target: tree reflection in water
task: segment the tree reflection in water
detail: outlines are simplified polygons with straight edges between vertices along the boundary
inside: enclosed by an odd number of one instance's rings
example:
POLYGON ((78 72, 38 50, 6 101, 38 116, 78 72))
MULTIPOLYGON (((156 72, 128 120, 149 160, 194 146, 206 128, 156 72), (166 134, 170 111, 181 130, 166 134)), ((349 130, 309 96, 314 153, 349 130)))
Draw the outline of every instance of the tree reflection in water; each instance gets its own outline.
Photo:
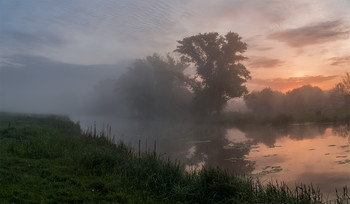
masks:
MULTIPOLYGON (((276 127, 270 125, 258 126, 231 127, 205 124, 192 124, 188 122, 178 123, 167 121, 127 122, 117 121, 119 122, 108 122, 113 128, 116 140, 120 139, 127 143, 132 145, 137 152, 138 148, 138 141, 141 140, 141 152, 151 152, 154 148, 154 141, 156 141, 156 151, 162 158, 167 159, 178 160, 189 170, 206 167, 219 167, 226 170, 234 172, 240 175, 248 175, 261 170, 254 155, 267 156, 270 154, 271 158, 264 158, 276 161, 278 167, 283 160, 282 155, 274 156, 275 153, 264 153, 262 148, 271 148, 279 146, 279 140, 291 141, 291 143, 285 142, 280 150, 294 147, 289 146, 298 141, 321 138, 325 138, 331 135, 335 135, 344 138, 350 138, 350 125, 316 124, 291 125, 276 127)), ((325 149, 323 155, 329 156, 331 150, 325 149)), ((349 141, 347 144, 339 144, 339 148, 349 145, 350 139, 346 139, 349 141)), ((305 151, 314 150, 315 147, 311 147, 305 151)), ((321 150, 318 147, 313 153, 321 150)), ((350 151, 346 148, 342 148, 346 151, 350 151)), ((325 145, 327 148, 331 143, 325 145)), ((275 166, 271 165, 271 168, 275 166)))
POLYGON ((254 169, 254 162, 246 158, 250 151, 252 143, 249 140, 242 142, 233 143, 228 140, 226 136, 228 130, 224 127, 220 126, 210 127, 208 126, 194 129, 193 134, 194 137, 200 140, 205 140, 210 142, 203 143, 199 143, 195 144, 196 151, 193 157, 186 161, 194 164, 205 161, 205 166, 214 168, 219 167, 229 171, 233 171, 235 173, 239 175, 246 175, 251 173, 254 169))
POLYGON ((344 137, 344 138, 348 137, 348 143, 350 143, 350 124, 344 125, 344 124, 342 125, 334 125, 332 129, 333 134, 338 135, 336 136, 344 137))

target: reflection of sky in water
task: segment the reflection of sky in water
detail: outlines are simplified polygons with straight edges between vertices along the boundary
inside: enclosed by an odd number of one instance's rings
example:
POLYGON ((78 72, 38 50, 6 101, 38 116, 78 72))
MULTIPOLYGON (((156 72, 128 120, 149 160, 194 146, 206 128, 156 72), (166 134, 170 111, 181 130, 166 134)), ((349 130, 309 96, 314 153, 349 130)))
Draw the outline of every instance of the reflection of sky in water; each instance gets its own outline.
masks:
POLYGON ((240 143, 247 142, 249 140, 245 135, 245 133, 236 128, 231 128, 233 129, 229 129, 228 128, 227 133, 225 137, 228 142, 233 143, 240 143))
MULTIPOLYGON (((335 188, 341 189, 345 185, 350 185, 350 145, 349 136, 350 126, 314 125, 310 124, 302 125, 292 125, 282 128, 275 128, 270 126, 238 128, 227 128, 223 126, 193 125, 186 123, 170 123, 162 121, 143 123, 107 120, 104 118, 104 124, 112 124, 113 134, 117 140, 122 140, 131 145, 137 150, 139 139, 141 143, 141 151, 152 151, 154 141, 157 140, 157 152, 162 157, 180 161, 189 172, 206 166, 219 167, 243 175, 253 175, 260 178, 262 182, 277 181, 284 181, 292 187, 297 183, 312 184, 321 188, 325 195, 334 196, 335 188)), ((94 122, 88 122, 80 119, 83 128, 94 122)), ((97 124, 97 129, 101 128, 102 122, 97 124)))
MULTIPOLYGON (((226 134, 221 140, 223 140, 223 146, 216 151, 221 154, 221 158, 226 162, 214 162, 214 164, 221 164, 221 168, 237 171, 239 173, 250 174, 259 178, 262 182, 279 181, 283 181, 292 187, 296 184, 300 183, 309 184, 320 187, 325 197, 334 198, 335 188, 340 189, 344 186, 350 184, 350 151, 349 130, 349 126, 339 126, 331 128, 326 126, 310 125, 293 125, 286 128, 277 129, 270 127, 265 127, 257 129, 240 130, 236 128, 227 129, 226 134), (241 172, 239 166, 246 161, 251 161, 253 165, 252 171, 241 172)), ((209 158, 213 156, 207 153, 205 158, 201 160, 187 165, 186 170, 200 169, 206 165, 215 166, 209 158)), ((187 157, 188 161, 192 159, 201 144, 199 143, 189 148, 190 157, 187 157)), ((216 147, 210 143, 206 146, 216 147)))
POLYGON ((310 139, 296 140, 289 137, 280 138, 276 140, 276 146, 282 146, 280 147, 270 148, 263 144, 260 145, 259 152, 250 152, 249 157, 256 161, 256 165, 253 174, 262 173, 261 179, 271 181, 271 179, 285 182, 292 185, 296 183, 312 183, 315 185, 319 185, 324 192, 333 192, 335 187, 340 188, 345 185, 350 183, 350 163, 348 162, 350 158, 350 148, 348 145, 348 138, 334 135, 331 128, 327 128, 325 134, 315 138, 310 139), (271 174, 268 172, 264 172, 264 169, 270 166, 280 166, 283 171, 271 174))
POLYGON ((255 161, 255 169, 252 174, 258 176, 264 182, 277 181, 283 181, 292 186, 297 183, 302 183, 306 184, 313 183, 314 186, 319 186, 325 194, 334 194, 334 188, 342 189, 343 186, 350 184, 350 148, 348 135, 344 134, 344 126, 333 128, 320 128, 316 126, 311 126, 306 128, 303 126, 296 126, 290 130, 282 137, 276 139, 273 146, 265 144, 261 142, 257 144, 259 148, 252 149, 248 155, 248 158, 255 161))

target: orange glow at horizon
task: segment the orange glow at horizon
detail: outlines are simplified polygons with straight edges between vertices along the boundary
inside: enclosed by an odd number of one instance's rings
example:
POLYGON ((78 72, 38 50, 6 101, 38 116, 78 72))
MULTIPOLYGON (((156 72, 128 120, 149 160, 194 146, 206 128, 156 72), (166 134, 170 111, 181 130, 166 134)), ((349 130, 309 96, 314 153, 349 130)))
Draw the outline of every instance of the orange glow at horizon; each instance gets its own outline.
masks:
POLYGON ((246 83, 247 86, 249 91, 256 91, 261 90, 268 87, 272 89, 273 90, 280 91, 284 93, 285 93, 294 89, 297 88, 307 85, 316 86, 326 91, 332 89, 337 83, 341 82, 341 78, 339 76, 333 75, 335 76, 322 77, 324 76, 315 76, 311 77, 307 76, 303 77, 279 78, 273 79, 254 79, 254 78, 246 83))

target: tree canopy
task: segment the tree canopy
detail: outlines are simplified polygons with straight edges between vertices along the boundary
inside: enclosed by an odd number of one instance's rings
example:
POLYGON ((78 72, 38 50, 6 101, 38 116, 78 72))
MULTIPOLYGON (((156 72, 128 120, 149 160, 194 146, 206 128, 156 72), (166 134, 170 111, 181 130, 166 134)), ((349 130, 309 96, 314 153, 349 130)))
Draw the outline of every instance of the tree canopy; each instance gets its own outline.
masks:
POLYGON ((196 74, 195 79, 198 83, 192 83, 192 88, 195 95, 195 107, 202 113, 209 115, 215 113, 219 114, 223 109, 228 100, 235 97, 239 97, 248 92, 244 83, 250 78, 250 73, 243 64, 239 63, 247 58, 240 54, 246 52, 247 44, 241 41, 241 37, 237 33, 230 32, 223 36, 220 35, 216 32, 206 33, 184 38, 183 40, 178 41, 179 45, 175 51, 181 54, 181 58, 184 62, 191 63, 196 69, 196 74))
POLYGON ((260 91, 255 91, 245 95, 244 99, 248 108, 259 114, 271 115, 275 114, 286 113, 295 113, 316 112, 321 111, 327 106, 328 98, 327 94, 318 87, 309 85, 304 85, 304 86, 296 88, 284 94, 284 93, 278 91, 274 91, 269 88, 266 88, 260 91))
POLYGON ((286 108, 285 105, 285 96, 282 92, 276 91, 274 91, 270 88, 264 88, 263 90, 259 91, 254 91, 244 96, 244 100, 247 106, 247 107, 256 112, 262 114, 270 114, 273 112, 281 112, 286 108))

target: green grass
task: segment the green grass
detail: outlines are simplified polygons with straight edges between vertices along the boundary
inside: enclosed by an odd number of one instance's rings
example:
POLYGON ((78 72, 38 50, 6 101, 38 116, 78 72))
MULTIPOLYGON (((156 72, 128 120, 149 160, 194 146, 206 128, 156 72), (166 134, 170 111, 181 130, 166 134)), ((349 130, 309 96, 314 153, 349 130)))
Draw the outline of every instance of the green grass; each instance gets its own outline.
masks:
MULTIPOLYGON (((217 169, 205 169, 192 173, 186 172, 181 164, 160 158, 154 154, 142 154, 140 158, 128 147, 122 143, 116 145, 103 137, 94 137, 89 133, 82 133, 78 124, 71 122, 68 118, 55 116, 37 116, 0 114, 0 200, 4 203, 325 203, 319 191, 311 186, 300 186, 295 189, 290 189, 284 184, 276 183, 264 185, 248 177, 240 177, 228 172, 217 169), (10 120, 11 126, 7 127, 10 120)), ((345 189, 342 194, 338 196, 339 203, 349 198, 345 189)))
POLYGON ((147 203, 168 202, 167 199, 147 190, 136 182, 131 181, 120 172, 112 169, 117 163, 113 155, 120 154, 121 148, 117 148, 102 138, 89 138, 81 134, 79 125, 73 123, 66 118, 53 116, 34 116, 1 114, 0 119, 0 197, 1 203, 147 203), (11 127, 8 127, 8 121, 11 121, 11 127))

